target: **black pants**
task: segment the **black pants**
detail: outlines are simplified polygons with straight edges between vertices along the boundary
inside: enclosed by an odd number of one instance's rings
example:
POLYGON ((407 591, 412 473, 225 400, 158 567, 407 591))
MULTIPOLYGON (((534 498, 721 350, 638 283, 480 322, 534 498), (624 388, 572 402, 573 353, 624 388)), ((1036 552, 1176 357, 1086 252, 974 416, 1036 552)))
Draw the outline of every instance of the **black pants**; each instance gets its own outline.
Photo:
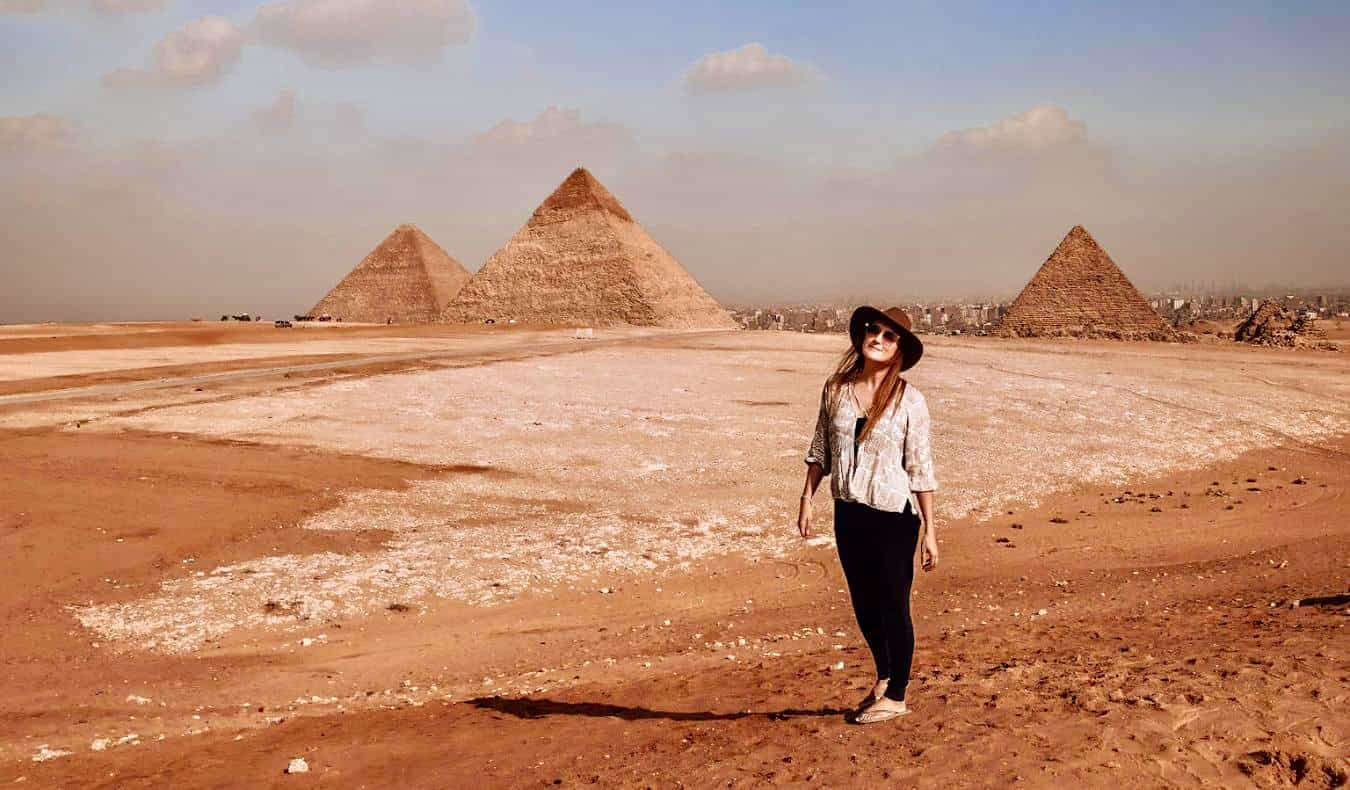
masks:
POLYGON ((878 678, 888 678, 887 698, 904 700, 911 669, 915 640, 910 608, 910 596, 913 579, 914 558, 921 522, 908 505, 903 513, 881 511, 859 503, 835 500, 835 532, 838 550, 859 627, 874 659, 878 678))

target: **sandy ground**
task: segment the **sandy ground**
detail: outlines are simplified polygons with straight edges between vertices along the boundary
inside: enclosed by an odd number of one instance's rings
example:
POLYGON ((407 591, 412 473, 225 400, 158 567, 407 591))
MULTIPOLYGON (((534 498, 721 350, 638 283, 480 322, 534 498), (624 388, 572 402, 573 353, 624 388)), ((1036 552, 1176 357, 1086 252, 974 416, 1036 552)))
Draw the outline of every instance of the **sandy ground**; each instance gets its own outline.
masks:
POLYGON ((776 333, 605 333, 586 341, 555 330, 420 334, 374 327, 268 343, 274 372, 195 386, 135 387, 170 366, 194 369, 193 330, 147 326, 145 357, 128 338, 141 330, 57 333, 48 341, 86 345, 13 352, 43 359, 41 391, 59 362, 70 388, 120 368, 123 382, 92 397, 0 405, 0 564, 4 564, 0 781, 45 786, 248 786, 317 781, 336 786, 592 784, 611 786, 838 784, 957 785, 1344 786, 1350 765, 1346 606, 1285 608, 1285 600, 1349 588, 1350 367, 1344 355, 1205 346, 935 339, 911 379, 930 398, 941 481, 943 568, 920 579, 915 600, 920 644, 909 719, 886 727, 853 727, 843 716, 869 678, 833 553, 826 496, 820 496, 821 535, 803 543, 790 526, 820 384, 841 339, 776 333), (336 341, 352 367, 290 375, 283 368, 336 341), (362 365, 393 348, 427 354, 422 360, 362 365), (310 762, 307 778, 280 773, 293 756, 310 762))
MULTIPOLYGON (((153 325, 81 325, 46 327, 32 325, 0 327, 0 386, 14 388, 19 381, 51 387, 61 383, 84 383, 106 377, 92 377, 88 374, 155 369, 155 373, 182 368, 237 363, 236 368, 295 357, 358 357, 417 352, 452 352, 494 331, 488 327, 464 328, 435 325, 398 327, 304 323, 278 330, 269 323, 184 324, 153 325)), ((551 330, 539 334, 560 337, 574 334, 565 330, 551 330)), ((631 330, 627 335, 641 335, 641 330, 631 330)))

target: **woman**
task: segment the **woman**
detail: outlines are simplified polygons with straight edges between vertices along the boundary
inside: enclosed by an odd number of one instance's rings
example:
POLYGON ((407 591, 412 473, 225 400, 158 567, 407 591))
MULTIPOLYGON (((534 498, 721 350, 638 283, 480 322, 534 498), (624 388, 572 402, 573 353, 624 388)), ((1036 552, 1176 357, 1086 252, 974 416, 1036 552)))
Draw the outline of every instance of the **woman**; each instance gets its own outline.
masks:
POLYGON ((938 548, 932 519, 933 493, 936 487, 929 436, 929 415, 924 397, 900 375, 919 361, 924 349, 920 340, 912 333, 910 317, 897 307, 882 311, 866 306, 856 309, 849 322, 851 345, 824 386, 815 434, 806 460, 807 471, 797 524, 802 537, 810 536, 812 517, 811 500, 821 480, 828 474, 833 495, 836 542, 858 624, 875 662, 877 679, 871 693, 860 704, 856 721, 867 725, 908 714, 905 697, 915 643, 909 604, 915 549, 922 542, 922 567, 929 572, 938 565, 938 548))

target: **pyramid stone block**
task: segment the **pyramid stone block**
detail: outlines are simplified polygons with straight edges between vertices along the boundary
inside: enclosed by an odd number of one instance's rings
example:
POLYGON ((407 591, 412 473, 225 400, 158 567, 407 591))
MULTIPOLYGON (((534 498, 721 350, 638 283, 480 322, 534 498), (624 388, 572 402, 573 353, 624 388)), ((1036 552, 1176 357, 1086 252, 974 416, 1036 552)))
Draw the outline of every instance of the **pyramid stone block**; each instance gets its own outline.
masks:
POLYGON ((383 323, 390 321, 401 323, 422 323, 435 321, 445 307, 470 279, 468 271, 416 226, 404 224, 398 227, 373 250, 314 307, 310 314, 316 316, 326 313, 346 321, 383 323))
POLYGON ((1176 340, 1175 331, 1147 302, 1090 234, 1081 226, 1075 225, 1020 293, 1000 322, 997 333, 1006 336, 1077 336, 1164 340, 1176 340))
POLYGON ((524 323, 591 326, 628 325, 679 328, 737 328, 736 322, 665 249, 655 242, 602 184, 583 168, 578 168, 538 207, 525 225, 485 263, 443 313, 442 320, 459 323, 514 320, 524 323))

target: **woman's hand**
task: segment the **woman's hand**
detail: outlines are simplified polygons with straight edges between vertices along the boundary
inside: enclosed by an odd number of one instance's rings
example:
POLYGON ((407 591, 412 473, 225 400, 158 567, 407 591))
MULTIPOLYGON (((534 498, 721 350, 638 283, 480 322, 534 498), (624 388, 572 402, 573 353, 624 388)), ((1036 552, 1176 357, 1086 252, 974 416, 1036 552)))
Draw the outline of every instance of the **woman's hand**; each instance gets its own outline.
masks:
POLYGON ((921 554, 921 562, 923 570, 927 572, 933 570, 937 567, 939 559, 939 553, 936 539, 932 530, 925 530, 925 535, 922 543, 921 554))
POLYGON ((808 538, 811 533, 812 509, 812 500, 807 496, 803 495, 800 501, 800 506, 797 525, 801 538, 808 538))
POLYGON ((925 572, 934 570, 938 566, 939 555, 934 524, 933 491, 917 491, 916 494, 922 526, 921 565, 925 572))

